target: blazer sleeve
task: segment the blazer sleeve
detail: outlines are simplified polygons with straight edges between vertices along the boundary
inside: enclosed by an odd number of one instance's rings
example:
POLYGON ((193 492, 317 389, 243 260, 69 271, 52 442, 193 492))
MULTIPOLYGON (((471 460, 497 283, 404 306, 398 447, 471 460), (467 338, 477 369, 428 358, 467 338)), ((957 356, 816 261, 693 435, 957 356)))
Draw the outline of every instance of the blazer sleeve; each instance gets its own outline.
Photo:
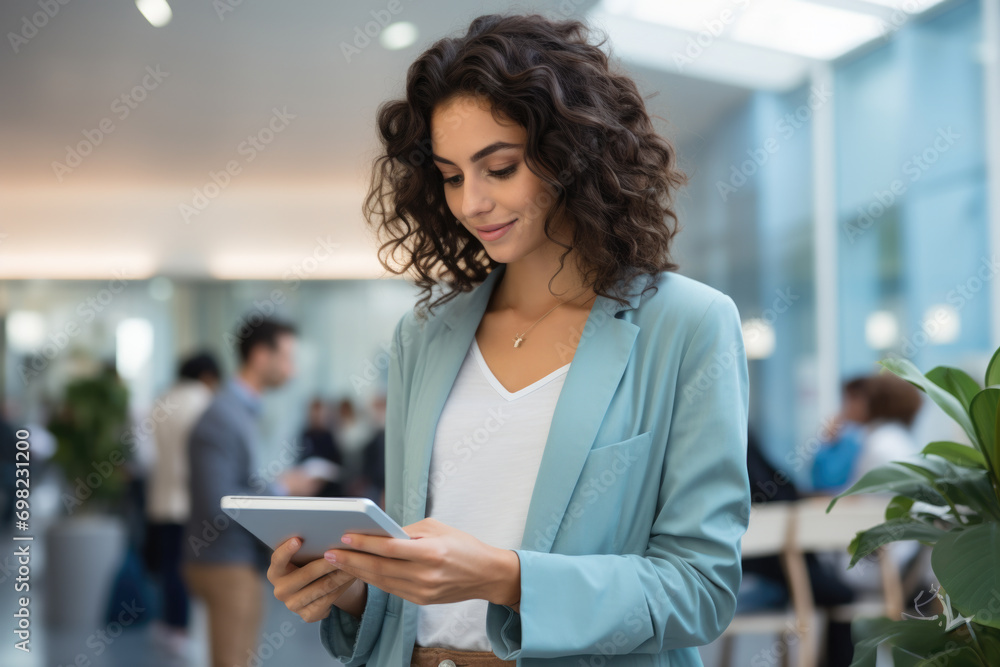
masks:
POLYGON ((691 335, 680 364, 654 521, 644 554, 569 555, 516 549, 521 567, 520 614, 508 606, 487 604, 487 634, 495 653, 503 660, 583 654, 659 653, 671 649, 704 645, 717 638, 732 620, 742 576, 740 543, 749 521, 750 490, 746 461, 748 405, 748 373, 739 315, 731 297, 718 294, 691 335))
MULTIPOLYGON (((381 631, 388 602, 389 594, 368 583, 366 605, 360 619, 334 605, 328 617, 322 620, 320 625, 321 641, 329 653, 346 667, 356 667, 367 663, 381 631)), ((386 451, 401 451, 405 412, 401 359, 401 330, 406 316, 397 323, 394 333, 389 368, 386 401, 385 443, 386 451)), ((391 477, 386 486, 387 507, 392 507, 388 497, 392 489, 401 488, 398 476, 402 474, 393 458, 392 470, 387 470, 387 477, 391 477)), ((391 457, 387 455, 383 460, 388 464, 391 457)))

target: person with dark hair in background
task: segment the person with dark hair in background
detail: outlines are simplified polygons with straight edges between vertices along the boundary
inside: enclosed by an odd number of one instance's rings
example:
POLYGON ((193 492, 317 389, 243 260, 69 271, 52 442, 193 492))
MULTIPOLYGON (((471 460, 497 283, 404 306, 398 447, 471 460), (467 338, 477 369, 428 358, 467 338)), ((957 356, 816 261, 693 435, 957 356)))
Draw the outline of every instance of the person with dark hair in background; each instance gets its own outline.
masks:
POLYGON ((841 410, 824 429, 821 447, 814 458, 811 470, 813 490, 835 494, 847 488, 862 450, 864 438, 864 424, 869 418, 869 395, 871 384, 868 377, 854 377, 843 384, 841 410))
POLYGON ((335 437, 343 457, 344 472, 343 479, 345 480, 344 489, 347 494, 353 496, 363 495, 362 486, 365 447, 374 435, 373 426, 350 397, 343 397, 336 405, 333 425, 335 437))
POLYGON ((854 484, 869 471, 894 461, 907 459, 920 451, 909 431, 922 405, 921 393, 908 382, 887 371, 870 376, 854 378, 844 384, 842 409, 839 414, 833 419, 824 436, 825 443, 815 457, 812 467, 812 481, 815 490, 835 494, 854 484))
MULTIPOLYGON (((853 485, 872 470, 896 461, 913 459, 921 451, 910 430, 922 405, 922 394, 914 386, 884 368, 880 373, 854 380, 845 387, 845 406, 834 425, 840 441, 834 443, 832 453, 847 437, 858 442, 852 446, 856 453, 848 471, 845 462, 832 466, 830 461, 821 458, 828 450, 821 450, 813 467, 815 482, 819 466, 836 467, 848 472, 842 484, 826 489, 816 489, 830 494, 837 493, 853 485), (852 394, 848 396, 847 387, 854 387, 852 394)), ((845 551, 834 554, 822 554, 824 558, 844 572, 844 582, 859 594, 878 590, 881 582, 877 571, 872 568, 847 568, 851 556, 845 551)), ((904 577, 908 576, 914 567, 920 567, 920 552, 927 548, 915 541, 894 541, 884 545, 884 550, 904 577)), ((886 493, 886 501, 893 495, 886 493)))
POLYGON ((312 400, 309 407, 308 423, 300 438, 301 451, 298 462, 306 469, 324 479, 324 483, 315 495, 325 497, 340 497, 344 495, 343 484, 344 461, 340 446, 334 437, 328 423, 326 404, 318 397, 312 400))
POLYGON ((867 378, 868 411, 863 422, 865 429, 862 449, 849 483, 854 483, 869 471, 893 461, 904 460, 918 453, 920 449, 913 437, 911 429, 922 404, 922 394, 913 385, 886 370, 867 378))
POLYGON ((240 364, 238 373, 223 386, 192 430, 188 445, 190 476, 190 514, 185 528, 184 575, 190 592, 204 601, 208 609, 212 667, 229 667, 245 663, 255 649, 262 613, 262 572, 270 554, 255 537, 221 512, 220 501, 224 495, 312 495, 319 487, 320 481, 297 469, 287 471, 275 481, 268 482, 257 474, 258 438, 255 424, 262 408, 261 395, 264 391, 282 386, 293 376, 296 329, 291 325, 252 314, 241 322, 236 331, 240 364))
POLYGON ((163 603, 163 620, 153 625, 154 636, 171 654, 178 655, 185 653, 188 638, 189 602, 181 571, 182 535, 190 512, 189 505, 187 444, 192 428, 207 408, 221 381, 221 372, 213 354, 200 352, 184 360, 179 367, 178 381, 157 400, 153 411, 155 456, 148 480, 146 507, 147 523, 145 557, 147 568, 158 577, 163 603))
POLYGON ((384 509, 385 471, 385 420, 386 398, 384 392, 373 396, 370 404, 374 423, 377 430, 375 434, 365 447, 363 454, 362 476, 363 488, 362 494, 377 503, 384 509))

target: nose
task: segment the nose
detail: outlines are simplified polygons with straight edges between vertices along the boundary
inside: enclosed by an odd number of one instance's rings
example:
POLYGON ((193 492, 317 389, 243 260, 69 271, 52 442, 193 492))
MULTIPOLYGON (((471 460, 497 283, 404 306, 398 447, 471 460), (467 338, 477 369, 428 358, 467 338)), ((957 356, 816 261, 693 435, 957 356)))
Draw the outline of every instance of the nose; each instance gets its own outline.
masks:
POLYGON ((472 219, 479 215, 486 213, 492 210, 494 203, 491 198, 488 185, 475 177, 464 179, 462 191, 462 212, 466 219, 472 219))

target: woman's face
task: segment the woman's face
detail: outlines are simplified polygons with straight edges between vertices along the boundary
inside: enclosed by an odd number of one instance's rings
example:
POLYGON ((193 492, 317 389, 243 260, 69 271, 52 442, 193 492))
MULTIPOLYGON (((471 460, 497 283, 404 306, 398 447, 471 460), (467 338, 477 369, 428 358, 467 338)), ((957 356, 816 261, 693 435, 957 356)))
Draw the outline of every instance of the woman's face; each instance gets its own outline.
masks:
MULTIPOLYGON (((500 124, 491 115, 488 103, 468 96, 461 96, 438 106, 431 116, 431 138, 434 163, 441 173, 446 201, 453 215, 481 243, 494 261, 508 264, 538 250, 555 244, 546 237, 543 228, 544 216, 554 200, 550 187, 527 168, 523 159, 527 130, 516 123, 500 124)), ((566 241, 554 231, 554 237, 566 241)))

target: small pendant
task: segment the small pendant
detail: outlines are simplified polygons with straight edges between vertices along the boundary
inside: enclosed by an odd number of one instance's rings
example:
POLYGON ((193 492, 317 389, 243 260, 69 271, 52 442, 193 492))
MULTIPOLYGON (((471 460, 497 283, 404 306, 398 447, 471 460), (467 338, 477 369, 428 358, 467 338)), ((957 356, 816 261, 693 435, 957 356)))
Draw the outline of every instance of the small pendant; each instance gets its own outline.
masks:
POLYGON ((514 340, 514 348, 518 348, 524 340, 522 336, 518 335, 514 340))

